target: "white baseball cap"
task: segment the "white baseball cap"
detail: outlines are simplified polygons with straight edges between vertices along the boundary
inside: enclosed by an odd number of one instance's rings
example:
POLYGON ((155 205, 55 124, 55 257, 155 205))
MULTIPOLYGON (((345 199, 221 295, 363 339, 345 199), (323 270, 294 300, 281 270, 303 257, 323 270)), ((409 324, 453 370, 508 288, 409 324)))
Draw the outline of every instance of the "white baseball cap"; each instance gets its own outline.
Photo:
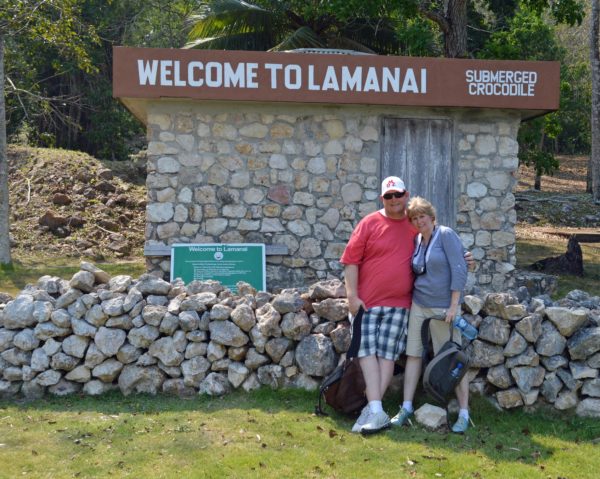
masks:
POLYGON ((381 187, 381 194, 382 196, 389 191, 397 191, 402 192, 406 190, 404 182, 398 177, 394 176, 389 176, 383 180, 381 187))

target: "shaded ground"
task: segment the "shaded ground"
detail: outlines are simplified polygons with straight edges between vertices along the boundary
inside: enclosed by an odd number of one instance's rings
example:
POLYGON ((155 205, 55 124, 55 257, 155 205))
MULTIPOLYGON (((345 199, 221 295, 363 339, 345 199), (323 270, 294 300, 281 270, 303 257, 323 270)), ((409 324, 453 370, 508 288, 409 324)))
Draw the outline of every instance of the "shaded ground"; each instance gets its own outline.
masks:
POLYGON ((541 191, 535 191, 533 187, 535 175, 533 169, 521 166, 519 170, 519 179, 515 193, 517 201, 517 238, 543 238, 559 229, 565 232, 589 232, 600 232, 600 207, 593 204, 590 194, 585 193, 588 157, 578 156, 559 156, 560 168, 553 176, 542 176, 541 191))

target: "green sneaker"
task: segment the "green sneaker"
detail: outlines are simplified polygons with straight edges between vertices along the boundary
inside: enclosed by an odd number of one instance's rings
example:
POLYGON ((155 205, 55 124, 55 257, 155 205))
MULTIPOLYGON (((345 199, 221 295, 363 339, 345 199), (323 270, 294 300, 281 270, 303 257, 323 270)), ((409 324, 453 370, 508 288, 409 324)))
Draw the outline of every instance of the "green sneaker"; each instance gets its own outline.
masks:
POLYGON ((394 416, 391 420, 391 424, 395 426, 404 426, 408 422, 412 427, 412 422, 410 418, 414 415, 414 411, 409 411, 404 408, 401 408, 398 414, 394 416))
POLYGON ((452 432, 456 433, 461 434, 465 433, 469 426, 469 420, 463 417, 459 416, 456 422, 452 427, 452 432))

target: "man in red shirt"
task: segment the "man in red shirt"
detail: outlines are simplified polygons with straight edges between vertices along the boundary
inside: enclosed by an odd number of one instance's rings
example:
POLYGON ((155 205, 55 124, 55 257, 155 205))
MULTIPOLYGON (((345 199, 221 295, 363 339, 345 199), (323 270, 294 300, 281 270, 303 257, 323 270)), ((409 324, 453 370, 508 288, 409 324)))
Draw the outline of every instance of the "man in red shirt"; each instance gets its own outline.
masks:
POLYGON ((345 284, 350 313, 355 316, 361 306, 364 310, 361 328, 361 339, 358 357, 365 380, 368 402, 351 431, 367 434, 379 431, 390 426, 390 418, 383 410, 381 401, 393 375, 395 361, 405 349, 406 333, 414 278, 411 266, 411 259, 414 248, 414 239, 417 233, 405 214, 409 195, 402 180, 394 175, 383 180, 381 189, 382 209, 368 215, 359 222, 352 234, 340 261, 345 267, 345 284))

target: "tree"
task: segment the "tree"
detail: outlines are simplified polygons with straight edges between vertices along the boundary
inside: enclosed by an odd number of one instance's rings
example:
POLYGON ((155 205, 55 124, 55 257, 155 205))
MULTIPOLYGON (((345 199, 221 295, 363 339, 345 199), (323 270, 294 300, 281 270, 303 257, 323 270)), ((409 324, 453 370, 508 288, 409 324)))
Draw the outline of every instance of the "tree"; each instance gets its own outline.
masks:
POLYGON ((91 69, 92 65, 81 45, 80 34, 96 35, 92 29, 87 29, 83 32, 79 30, 80 24, 76 21, 79 10, 78 0, 22 0, 5 4, 0 12, 0 149, 0 264, 11 264, 10 241, 9 232, 8 165, 6 150, 5 82, 4 69, 4 52, 5 38, 13 36, 26 35, 40 39, 61 49, 77 60, 82 67, 91 69))
POLYGON ((438 25, 444 37, 444 56, 451 58, 463 57, 467 56, 467 10, 468 0, 450 0, 442 2, 434 2, 440 6, 432 5, 432 1, 428 0, 420 2, 419 11, 426 17, 438 25))
POLYGON ((0 33, 0 264, 11 264, 9 224, 9 201, 8 178, 8 163, 6 153, 6 135, 5 112, 4 87, 4 36, 0 33))
POLYGON ((600 0, 592 0, 592 11, 590 19, 590 47, 592 78, 592 106, 591 117, 592 143, 590 163, 592 190, 592 198, 596 204, 600 204, 600 0))
MULTIPOLYGON (((554 28, 533 9, 523 2, 510 19, 505 20, 503 29, 492 34, 478 56, 482 58, 543 61, 561 61, 565 55, 565 50, 558 44, 554 28)), ((572 72, 565 72, 566 68, 563 64, 561 74, 561 82, 560 111, 521 124, 519 135, 519 159, 521 163, 534 168, 536 174, 534 188, 539 190, 541 186, 541 175, 552 175, 560 166, 554 155, 557 141, 563 127, 568 122, 568 116, 562 113, 568 109, 573 110, 572 100, 574 96, 574 87, 566 80, 574 80, 572 72)))
POLYGON ((416 2, 406 2, 402 8, 392 1, 362 2, 356 0, 323 2, 308 2, 297 0, 274 1, 258 0, 253 4, 240 0, 210 0, 201 3, 199 12, 189 18, 190 27, 187 48, 280 51, 303 48, 331 48, 355 50, 370 53, 398 53, 401 47, 396 32, 398 15, 409 12, 416 16, 416 2))
POLYGON ((519 10, 519 5, 540 17, 547 11, 555 22, 572 25, 583 22, 583 0, 563 0, 559 1, 545 0, 482 0, 476 3, 465 0, 446 0, 442 1, 420 0, 418 9, 420 13, 438 25, 444 38, 444 53, 447 58, 466 57, 475 52, 468 51, 469 15, 476 6, 486 10, 488 15, 492 20, 490 27, 491 31, 498 30, 503 30, 507 20, 519 10))

